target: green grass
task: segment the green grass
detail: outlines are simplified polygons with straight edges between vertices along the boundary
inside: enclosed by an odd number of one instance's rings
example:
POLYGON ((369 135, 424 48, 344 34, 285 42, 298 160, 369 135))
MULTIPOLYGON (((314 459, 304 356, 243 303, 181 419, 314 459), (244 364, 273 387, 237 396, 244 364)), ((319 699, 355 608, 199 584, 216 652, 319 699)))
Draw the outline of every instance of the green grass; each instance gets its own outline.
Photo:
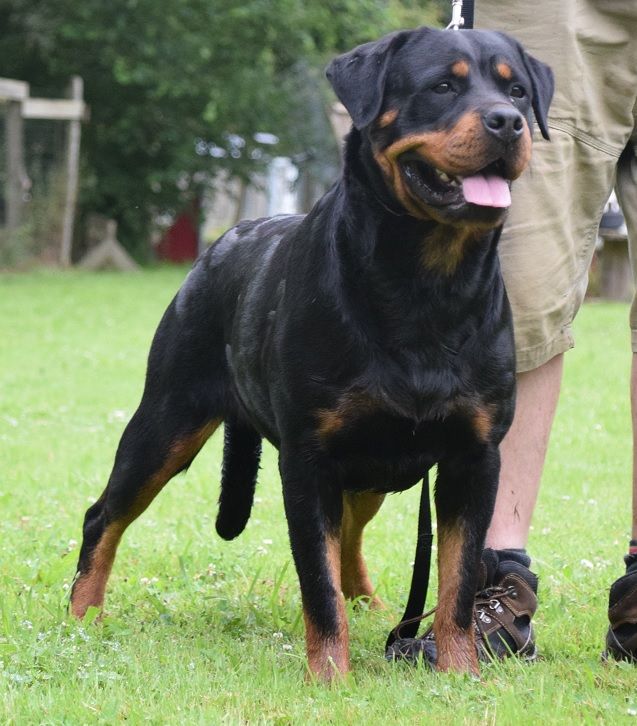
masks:
POLYGON ((417 490, 391 497, 369 528, 367 550, 371 573, 390 609, 385 613, 350 612, 353 672, 344 684, 330 688, 304 684, 304 654, 299 592, 289 551, 274 451, 266 450, 253 516, 244 535, 232 543, 221 542, 214 532, 220 461, 220 435, 210 441, 187 474, 176 478, 128 532, 120 548, 107 597, 107 617, 100 623, 79 625, 66 617, 66 598, 75 565, 83 512, 102 490, 123 425, 139 401, 148 346, 159 316, 186 272, 182 268, 130 274, 64 274, 40 272, 0 279, 0 723, 150 723, 417 724, 430 717, 434 723, 516 723, 629 722, 637 715, 636 670, 629 665, 600 665, 608 586, 621 573, 630 520, 630 433, 628 403, 629 338, 626 305, 590 304, 581 312, 576 329, 578 348, 567 356, 566 377, 529 549, 541 579, 537 632, 543 661, 529 667, 513 661, 483 668, 481 682, 386 664, 381 656, 386 633, 399 616, 408 586, 416 522, 417 490))

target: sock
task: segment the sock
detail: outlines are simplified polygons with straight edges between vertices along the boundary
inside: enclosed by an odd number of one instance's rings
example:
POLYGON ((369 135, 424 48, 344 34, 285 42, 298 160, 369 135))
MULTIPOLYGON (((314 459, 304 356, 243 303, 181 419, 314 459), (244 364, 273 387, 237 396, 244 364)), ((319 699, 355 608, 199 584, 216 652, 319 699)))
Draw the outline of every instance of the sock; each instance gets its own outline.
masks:
POLYGON ((481 572, 478 583, 478 590, 482 590, 486 587, 493 585, 500 570, 501 563, 508 562, 513 562, 528 569, 531 563, 531 559, 524 548, 511 548, 496 550, 489 548, 485 548, 482 553, 481 560, 481 572))
POLYGON ((507 548, 505 549, 497 550, 499 561, 512 560, 522 565, 527 568, 529 568, 531 564, 531 560, 525 548, 507 548))

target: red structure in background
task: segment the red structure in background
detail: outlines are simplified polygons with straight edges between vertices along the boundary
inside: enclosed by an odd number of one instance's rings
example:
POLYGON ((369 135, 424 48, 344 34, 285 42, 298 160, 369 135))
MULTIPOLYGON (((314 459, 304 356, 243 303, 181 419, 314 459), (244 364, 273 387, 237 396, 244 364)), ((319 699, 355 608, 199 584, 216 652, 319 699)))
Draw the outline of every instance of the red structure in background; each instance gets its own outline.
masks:
POLYGON ((199 248, 199 233, 200 199, 195 199, 190 206, 180 213, 172 225, 163 236, 156 248, 156 254, 159 259, 176 263, 192 261, 198 256, 199 248))

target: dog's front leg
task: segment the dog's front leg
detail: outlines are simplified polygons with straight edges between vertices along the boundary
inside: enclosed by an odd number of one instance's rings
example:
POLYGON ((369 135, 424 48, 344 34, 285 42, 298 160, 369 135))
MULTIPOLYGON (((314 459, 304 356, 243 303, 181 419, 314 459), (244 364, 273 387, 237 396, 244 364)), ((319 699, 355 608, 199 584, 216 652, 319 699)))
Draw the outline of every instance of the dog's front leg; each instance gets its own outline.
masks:
POLYGON ((306 648, 310 672, 318 679, 326 682, 349 670, 348 626, 340 582, 340 533, 342 514, 342 493, 328 473, 311 464, 298 452, 281 453, 279 464, 282 478, 285 507, 292 551, 300 583, 306 634, 306 648))
POLYGON ((482 551, 487 530, 493 511, 500 467, 498 447, 486 446, 476 452, 440 462, 436 487, 437 531, 438 535, 438 607, 434 622, 434 631, 437 648, 437 670, 448 671, 479 673, 472 614, 482 551))

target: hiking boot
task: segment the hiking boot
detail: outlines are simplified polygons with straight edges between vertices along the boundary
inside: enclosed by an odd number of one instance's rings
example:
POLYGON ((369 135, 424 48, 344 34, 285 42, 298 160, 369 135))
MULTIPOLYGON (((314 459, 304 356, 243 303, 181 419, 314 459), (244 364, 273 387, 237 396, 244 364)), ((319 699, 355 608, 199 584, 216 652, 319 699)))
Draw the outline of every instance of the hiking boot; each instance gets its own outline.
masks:
MULTIPOLYGON (((531 560, 524 552, 512 550, 495 550, 487 548, 483 551, 479 587, 474 603, 473 617, 478 658, 483 661, 503 658, 514 655, 528 661, 534 660, 537 654, 531 620, 537 608, 537 576, 528 569, 531 560)), ((406 660, 417 661, 420 657, 432 665, 436 663, 437 653, 433 631, 431 627, 421 638, 398 638, 387 651, 386 656, 389 660, 406 660)))
POLYGON ((637 555, 628 555, 625 559, 627 566, 627 573, 614 582, 610 588, 608 617, 610 622, 606 638, 606 650, 603 655, 604 659, 611 657, 617 660, 624 660, 637 663, 637 555))
POLYGON ((537 657, 532 620, 537 608, 537 595, 538 577, 529 570, 530 560, 526 554, 514 551, 485 549, 482 556, 483 580, 474 603, 474 622, 478 655, 481 660, 500 659, 515 655, 525 660, 533 660, 537 657))

